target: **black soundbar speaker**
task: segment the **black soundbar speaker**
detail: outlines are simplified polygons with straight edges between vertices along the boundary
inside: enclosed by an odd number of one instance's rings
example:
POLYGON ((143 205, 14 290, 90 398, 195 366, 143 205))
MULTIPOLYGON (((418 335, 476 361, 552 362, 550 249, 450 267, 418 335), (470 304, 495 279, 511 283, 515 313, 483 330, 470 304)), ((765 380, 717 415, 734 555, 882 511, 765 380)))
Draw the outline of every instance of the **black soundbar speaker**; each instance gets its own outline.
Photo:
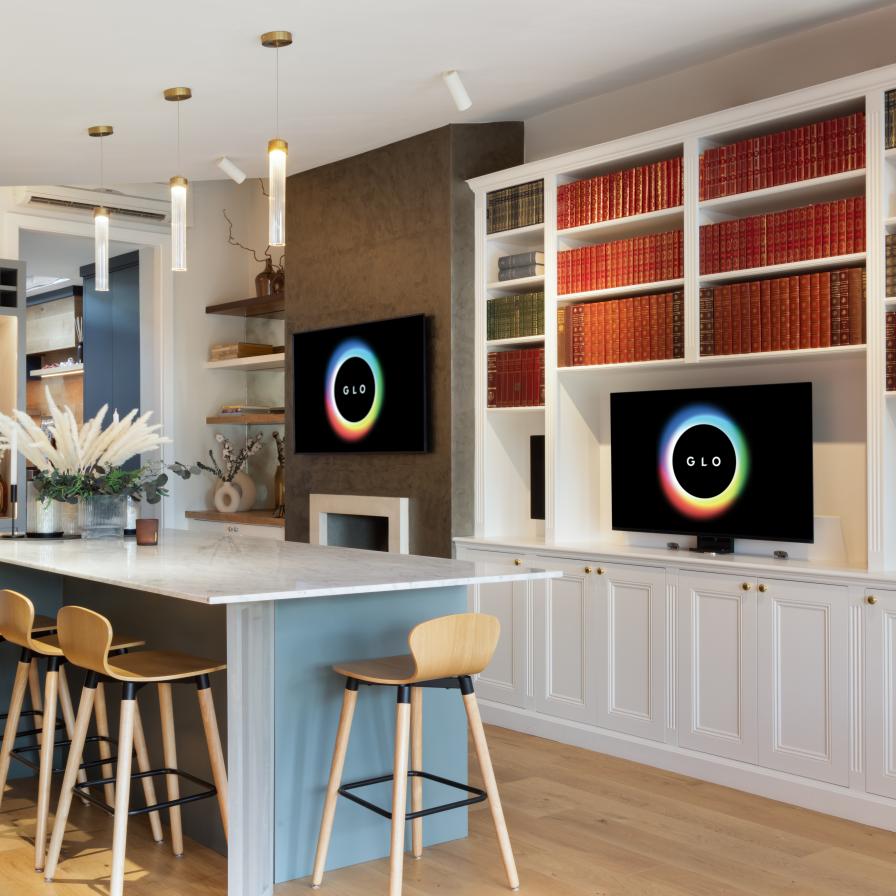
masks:
POLYGON ((545 437, 541 435, 532 435, 530 439, 530 514, 532 519, 545 520, 545 437))

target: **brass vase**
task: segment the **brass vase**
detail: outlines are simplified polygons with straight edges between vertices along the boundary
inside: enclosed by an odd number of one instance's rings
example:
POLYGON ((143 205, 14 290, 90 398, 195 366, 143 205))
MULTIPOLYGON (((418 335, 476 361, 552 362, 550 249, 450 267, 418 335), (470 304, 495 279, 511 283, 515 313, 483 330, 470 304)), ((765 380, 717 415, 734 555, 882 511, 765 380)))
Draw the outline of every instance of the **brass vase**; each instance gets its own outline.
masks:
POLYGON ((275 507, 273 515, 276 518, 285 518, 285 482, 284 467, 278 464, 274 479, 275 507))
POLYGON ((264 270, 257 275, 255 279, 256 293, 258 298, 266 297, 274 294, 274 280, 276 276, 271 259, 267 258, 264 270))

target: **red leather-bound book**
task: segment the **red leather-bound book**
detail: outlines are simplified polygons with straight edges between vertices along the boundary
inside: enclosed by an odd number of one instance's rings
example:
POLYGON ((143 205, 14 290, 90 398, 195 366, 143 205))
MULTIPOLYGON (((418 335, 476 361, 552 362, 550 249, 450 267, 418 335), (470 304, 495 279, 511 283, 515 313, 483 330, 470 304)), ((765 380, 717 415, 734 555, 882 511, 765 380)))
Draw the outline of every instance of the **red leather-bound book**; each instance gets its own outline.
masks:
POLYGON ((754 350, 763 352, 771 350, 771 294, 770 281, 764 280, 750 282, 751 302, 758 300, 759 308, 759 326, 758 330, 759 340, 759 348, 754 350))
POLYGON ((649 330, 647 360, 656 360, 663 357, 664 351, 661 351, 661 345, 660 340, 661 336, 660 309, 662 306, 662 296, 658 295, 650 295, 648 299, 649 330))
POLYGON ((778 300, 776 314, 778 321, 779 342, 781 350, 787 350, 790 346, 790 313, 789 290, 789 278, 780 278, 778 281, 778 300))
POLYGON ((770 294, 770 306, 769 310, 770 324, 770 350, 775 351, 779 351, 783 347, 781 337, 779 308, 781 300, 781 279, 778 278, 767 281, 770 294))
POLYGON ((830 317, 831 345, 836 346, 841 344, 840 303, 840 278, 835 270, 828 275, 830 294, 830 317))
POLYGON ((667 351, 667 357, 676 359, 684 357, 684 293, 682 289, 666 295, 665 300, 667 306, 671 308, 672 325, 671 330, 671 344, 667 351))
POLYGON ((724 316, 722 292, 722 287, 717 287, 712 290, 713 314, 713 355, 719 355, 724 354, 724 341, 723 337, 724 321, 724 316))
POLYGON ((742 342, 742 317, 739 284, 733 284, 729 287, 731 322, 731 353, 738 354, 743 351, 742 342))
POLYGON ((795 350, 800 347, 801 339, 801 315, 800 292, 800 284, 798 276, 792 276, 787 278, 789 301, 789 315, 790 337, 788 349, 795 350))
POLYGON ((595 337, 594 341, 595 351, 595 356, 592 363, 601 364, 606 363, 607 336, 606 329, 606 315, 607 303, 603 302, 599 302, 593 306, 593 315, 595 323, 595 337))
POLYGON ((497 352, 489 352, 487 356, 487 406, 492 408, 497 406, 497 367, 498 365, 497 352))
POLYGON ((722 298, 722 310, 723 354, 732 354, 733 348, 732 315, 732 302, 731 289, 730 285, 726 285, 721 288, 722 298))
POLYGON ((752 316, 751 299, 749 283, 744 282, 736 285, 740 312, 740 342, 741 346, 740 351, 744 353, 748 353, 752 351, 752 333, 751 326, 752 316))
POLYGON ((809 347, 814 348, 820 347, 820 328, 821 306, 821 274, 817 273, 809 274, 810 282, 810 343, 809 347))
POLYGON ((854 345, 861 344, 865 342, 864 324, 864 307, 865 303, 864 290, 864 272, 862 268, 848 268, 847 272, 849 315, 849 344, 854 345))
POLYGON ((799 297, 800 319, 800 341, 799 348, 811 348, 811 342, 810 328, 811 320, 811 275, 806 274, 799 276, 799 297))
POLYGON ((840 269, 831 273, 832 277, 836 277, 839 285, 838 290, 840 298, 840 345, 850 345, 850 312, 848 274, 847 269, 840 269))
POLYGON ((829 272, 823 272, 818 274, 818 278, 820 285, 820 304, 819 347, 830 347, 832 344, 831 321, 831 290, 830 285, 831 277, 829 272))

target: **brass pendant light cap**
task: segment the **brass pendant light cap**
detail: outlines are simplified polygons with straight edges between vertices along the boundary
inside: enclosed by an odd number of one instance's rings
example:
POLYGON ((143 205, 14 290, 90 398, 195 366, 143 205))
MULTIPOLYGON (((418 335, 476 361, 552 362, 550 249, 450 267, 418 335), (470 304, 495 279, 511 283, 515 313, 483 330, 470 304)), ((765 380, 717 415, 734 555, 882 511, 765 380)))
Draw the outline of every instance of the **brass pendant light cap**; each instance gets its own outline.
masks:
POLYGON ((288 142, 279 138, 275 138, 268 141, 268 152, 279 150, 285 153, 288 153, 288 142))
POLYGON ((263 33, 261 36, 261 42, 264 47, 269 48, 279 48, 291 45, 293 41, 292 33, 284 30, 280 30, 263 33))
POLYGON ((173 87, 165 89, 163 93, 164 99, 171 102, 177 102, 187 100, 192 97, 192 93, 191 88, 182 86, 180 87, 173 87))
POLYGON ((88 134, 92 137, 103 137, 113 135, 113 127, 110 125, 98 125, 96 126, 92 126, 88 128, 88 134))
POLYGON ((172 176, 169 180, 169 187, 180 187, 187 188, 188 184, 188 179, 182 176, 172 176))
POLYGON ((110 217, 110 213, 108 208, 101 206, 94 208, 94 217, 110 217))

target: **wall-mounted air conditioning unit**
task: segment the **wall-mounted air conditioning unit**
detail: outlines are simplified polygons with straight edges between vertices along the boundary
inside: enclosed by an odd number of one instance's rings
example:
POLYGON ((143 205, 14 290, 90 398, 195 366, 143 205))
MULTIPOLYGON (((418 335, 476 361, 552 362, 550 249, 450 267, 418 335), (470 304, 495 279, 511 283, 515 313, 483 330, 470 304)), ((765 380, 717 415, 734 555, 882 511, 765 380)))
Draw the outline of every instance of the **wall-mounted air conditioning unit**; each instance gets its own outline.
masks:
POLYGON ((115 189, 100 190, 63 186, 33 186, 18 188, 17 205, 38 213, 42 211, 49 214, 92 215, 94 208, 102 204, 111 211, 113 222, 117 219, 130 225, 163 228, 170 224, 170 205, 167 195, 167 189, 162 185, 149 184, 134 191, 115 189))

